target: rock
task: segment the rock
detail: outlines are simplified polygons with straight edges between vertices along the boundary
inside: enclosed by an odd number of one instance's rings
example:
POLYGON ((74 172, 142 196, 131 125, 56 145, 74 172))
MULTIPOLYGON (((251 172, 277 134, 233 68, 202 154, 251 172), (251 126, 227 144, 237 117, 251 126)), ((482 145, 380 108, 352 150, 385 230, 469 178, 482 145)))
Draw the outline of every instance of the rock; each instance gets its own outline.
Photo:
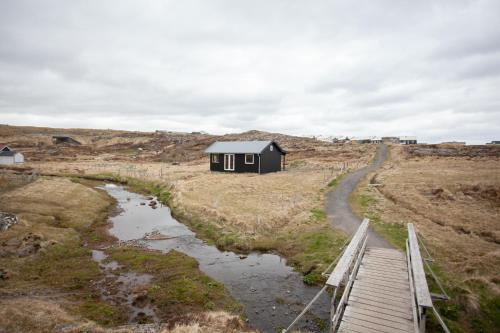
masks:
POLYGON ((0 212, 0 231, 5 231, 11 227, 13 225, 19 222, 17 216, 13 214, 8 213, 0 212))
POLYGON ((242 260, 247 258, 249 256, 245 255, 240 255, 239 258, 242 259, 242 260))
POLYGON ((144 205, 143 206, 147 204, 145 202, 141 202, 140 205, 144 205))
POLYGON ((11 276, 10 272, 5 269, 1 268, 0 269, 0 280, 6 280, 10 278, 11 276))
POLYGON ((152 200, 155 198, 151 196, 149 196, 145 198, 147 199, 145 200, 152 200))

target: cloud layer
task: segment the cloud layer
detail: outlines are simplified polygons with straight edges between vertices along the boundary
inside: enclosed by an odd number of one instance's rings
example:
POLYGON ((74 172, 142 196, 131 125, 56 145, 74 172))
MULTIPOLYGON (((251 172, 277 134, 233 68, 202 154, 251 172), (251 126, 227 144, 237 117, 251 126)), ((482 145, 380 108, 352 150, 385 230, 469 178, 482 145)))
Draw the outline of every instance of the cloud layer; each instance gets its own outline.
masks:
POLYGON ((500 138, 500 1, 494 1, 281 1, 167 1, 163 0, 133 1, 116 0, 44 1, 5 0, 0 3, 0 112, 3 123, 46 126, 116 128, 136 130, 203 130, 218 133, 257 129, 294 134, 358 135, 417 135, 422 141, 465 140, 473 144, 500 138))

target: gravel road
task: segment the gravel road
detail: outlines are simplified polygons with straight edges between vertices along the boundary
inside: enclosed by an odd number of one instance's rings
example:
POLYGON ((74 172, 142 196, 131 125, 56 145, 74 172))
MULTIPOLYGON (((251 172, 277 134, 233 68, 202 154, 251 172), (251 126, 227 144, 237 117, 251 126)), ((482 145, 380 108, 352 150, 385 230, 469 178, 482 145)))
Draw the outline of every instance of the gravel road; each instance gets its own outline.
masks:
MULTIPOLYGON (((355 172, 348 174, 334 189, 327 193, 326 206, 326 211, 328 219, 333 226, 342 230, 351 236, 357 229, 362 220, 354 214, 349 203, 349 199, 350 195, 365 176, 369 173, 374 171, 380 167, 387 158, 388 149, 386 145, 381 144, 378 149, 372 164, 355 172)), ((393 247, 380 235, 370 228, 367 246, 391 248, 393 247)))

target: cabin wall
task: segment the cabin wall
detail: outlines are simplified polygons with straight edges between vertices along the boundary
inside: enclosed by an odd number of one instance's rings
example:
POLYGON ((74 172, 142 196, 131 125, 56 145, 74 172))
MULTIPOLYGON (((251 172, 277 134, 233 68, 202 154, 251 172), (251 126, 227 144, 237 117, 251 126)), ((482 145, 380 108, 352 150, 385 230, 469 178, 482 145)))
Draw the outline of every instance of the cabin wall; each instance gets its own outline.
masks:
POLYGON ((20 153, 16 153, 14 156, 14 163, 24 163, 24 155, 23 155, 20 153))
POLYGON ((261 164, 260 169, 261 173, 277 172, 282 170, 282 155, 277 146, 273 144, 273 150, 271 151, 269 146, 262 152, 261 157, 261 164))
POLYGON ((0 164, 5 165, 9 165, 14 164, 14 156, 0 156, 0 164))

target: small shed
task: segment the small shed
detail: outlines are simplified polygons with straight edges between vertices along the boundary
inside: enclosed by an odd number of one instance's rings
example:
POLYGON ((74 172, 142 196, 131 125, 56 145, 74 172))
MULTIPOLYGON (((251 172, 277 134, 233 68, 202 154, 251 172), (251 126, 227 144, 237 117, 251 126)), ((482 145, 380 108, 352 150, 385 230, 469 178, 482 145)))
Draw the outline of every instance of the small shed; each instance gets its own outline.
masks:
POLYGON ((210 171, 235 172, 241 173, 245 172, 262 174, 284 170, 286 153, 275 141, 229 141, 223 142, 217 141, 208 147, 205 151, 210 157, 210 171))
POLYGON ((0 144, 0 165, 10 165, 14 164, 23 163, 24 161, 24 155, 18 152, 5 145, 0 144))

